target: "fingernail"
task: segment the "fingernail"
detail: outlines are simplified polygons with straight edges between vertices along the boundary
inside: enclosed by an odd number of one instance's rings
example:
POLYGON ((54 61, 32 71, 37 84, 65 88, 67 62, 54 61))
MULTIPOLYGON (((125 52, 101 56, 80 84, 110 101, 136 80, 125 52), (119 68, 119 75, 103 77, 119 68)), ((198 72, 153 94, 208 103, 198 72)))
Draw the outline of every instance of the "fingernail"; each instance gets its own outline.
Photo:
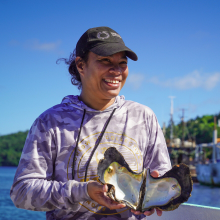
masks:
POLYGON ((152 214, 151 213, 150 211, 146 211, 144 214, 148 216, 152 214))

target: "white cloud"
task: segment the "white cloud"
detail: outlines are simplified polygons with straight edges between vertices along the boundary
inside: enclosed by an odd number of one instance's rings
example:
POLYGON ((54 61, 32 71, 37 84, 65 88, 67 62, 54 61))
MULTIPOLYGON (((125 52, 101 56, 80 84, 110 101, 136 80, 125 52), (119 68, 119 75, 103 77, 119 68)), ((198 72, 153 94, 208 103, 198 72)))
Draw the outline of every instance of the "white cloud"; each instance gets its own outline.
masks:
POLYGON ((211 75, 212 76, 207 77, 205 84, 206 89, 211 89, 215 87, 220 80, 220 73, 215 73, 211 75))
POLYGON ((128 83, 130 84, 133 89, 138 89, 140 88, 142 83, 144 79, 144 75, 142 74, 130 74, 128 77, 128 83))
POLYGON ((176 77, 171 79, 163 80, 159 79, 158 77, 154 77, 149 80, 151 83, 165 87, 175 88, 180 90, 184 90, 196 88, 203 88, 209 90, 213 89, 220 81, 220 72, 217 72, 209 74, 202 74, 198 71, 196 70, 191 73, 181 77, 176 77))
POLYGON ((36 40, 31 40, 26 43, 25 46, 33 50, 46 51, 52 51, 58 48, 61 42, 61 41, 52 42, 48 42, 44 43, 38 41, 40 40, 34 39, 36 40))

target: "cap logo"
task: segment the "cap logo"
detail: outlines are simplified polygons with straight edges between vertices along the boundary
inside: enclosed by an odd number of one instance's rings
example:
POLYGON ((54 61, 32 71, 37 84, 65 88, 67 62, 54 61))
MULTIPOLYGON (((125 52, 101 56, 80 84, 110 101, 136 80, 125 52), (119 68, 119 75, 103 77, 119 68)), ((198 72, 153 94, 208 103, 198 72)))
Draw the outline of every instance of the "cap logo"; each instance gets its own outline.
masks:
POLYGON ((122 37, 118 34, 113 32, 111 32, 111 35, 114 36, 121 38, 122 37))
POLYGON ((103 32, 99 32, 97 35, 97 38, 104 40, 104 39, 108 39, 110 36, 107 31, 101 31, 103 32), (104 35, 104 36, 103 37, 103 35, 104 35))

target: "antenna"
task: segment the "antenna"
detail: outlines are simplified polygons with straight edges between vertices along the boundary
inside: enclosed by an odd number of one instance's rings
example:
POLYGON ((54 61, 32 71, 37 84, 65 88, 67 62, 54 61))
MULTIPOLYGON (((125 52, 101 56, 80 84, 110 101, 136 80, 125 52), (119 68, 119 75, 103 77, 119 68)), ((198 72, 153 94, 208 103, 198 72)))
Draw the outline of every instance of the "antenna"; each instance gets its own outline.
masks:
POLYGON ((182 112, 181 123, 182 121, 182 147, 184 147, 184 143, 185 131, 185 125, 184 116, 185 110, 188 110, 183 108, 179 110, 183 111, 182 112))
POLYGON ((169 97, 171 100, 170 117, 170 122, 171 126, 170 133, 170 144, 172 147, 173 139, 173 99, 176 97, 172 96, 169 96, 169 97))

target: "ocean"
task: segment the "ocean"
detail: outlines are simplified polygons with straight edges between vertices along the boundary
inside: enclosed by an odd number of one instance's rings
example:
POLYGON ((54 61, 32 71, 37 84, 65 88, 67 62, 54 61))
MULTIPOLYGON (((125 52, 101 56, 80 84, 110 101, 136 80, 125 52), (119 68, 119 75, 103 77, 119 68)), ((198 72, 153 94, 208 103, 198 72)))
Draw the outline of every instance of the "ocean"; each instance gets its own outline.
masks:
MULTIPOLYGON (((31 219, 29 218, 41 220, 46 219, 45 214, 45 212, 39 212, 20 209, 16 208, 12 202, 9 195, 14 176, 16 171, 16 167, 0 167, 0 219, 3 220, 12 220, 10 219, 18 220, 31 219)), ((198 184, 200 183, 195 183, 193 186, 192 196, 189 199, 187 203, 192 204, 206 206, 215 207, 220 208, 220 187, 211 187, 198 184)))

